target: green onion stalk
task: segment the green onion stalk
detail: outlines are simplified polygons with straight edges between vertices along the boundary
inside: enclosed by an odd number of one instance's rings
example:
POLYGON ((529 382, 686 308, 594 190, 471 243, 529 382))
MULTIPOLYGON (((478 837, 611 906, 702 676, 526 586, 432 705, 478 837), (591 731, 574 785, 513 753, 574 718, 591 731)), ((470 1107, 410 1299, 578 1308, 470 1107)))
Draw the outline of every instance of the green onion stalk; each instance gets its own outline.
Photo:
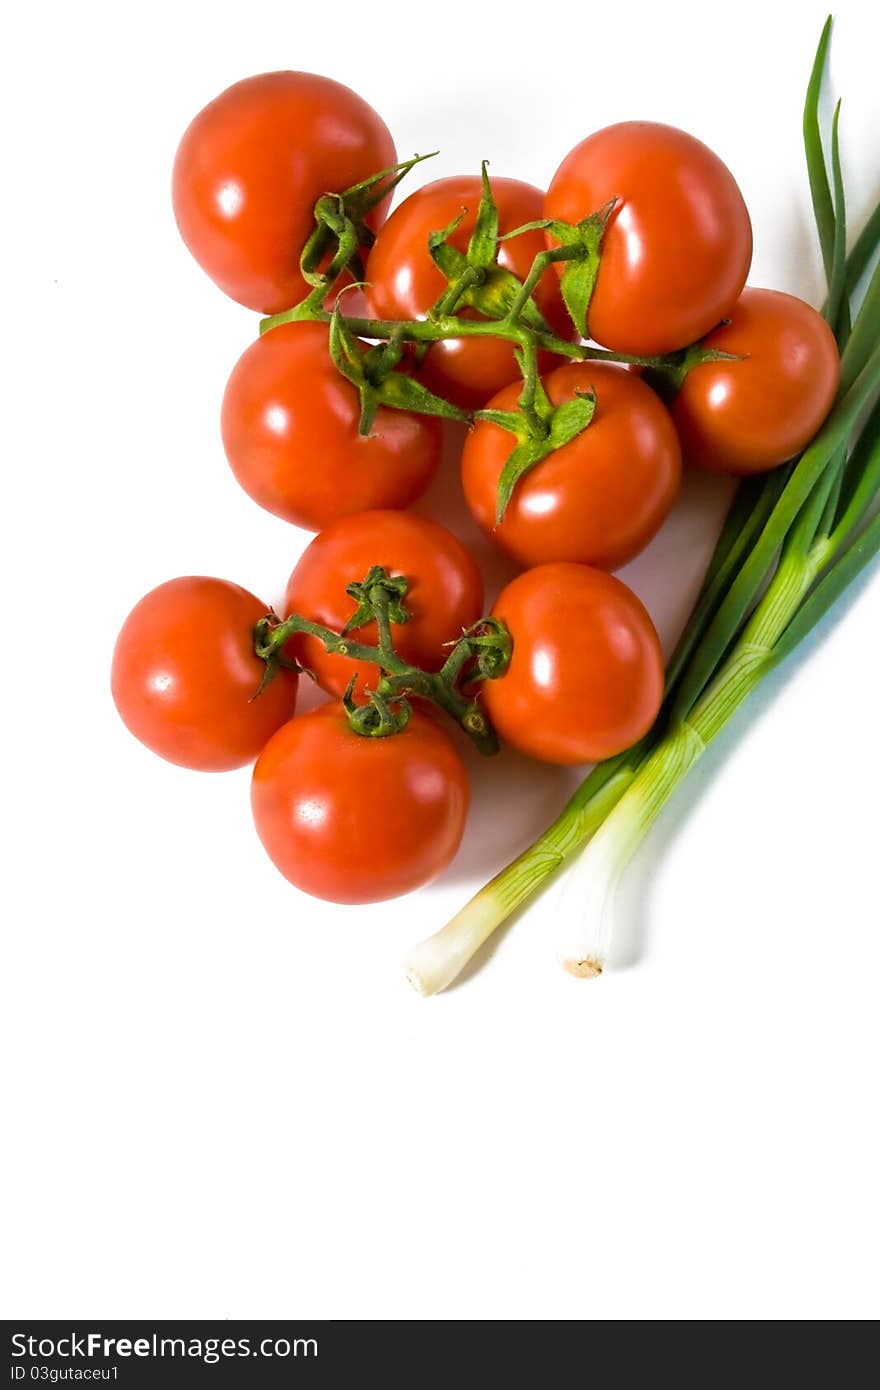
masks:
POLYGON ((880 204, 847 255, 844 193, 838 145, 839 106, 834 114, 830 143, 830 180, 823 151, 818 111, 830 37, 830 18, 822 35, 810 79, 804 113, 804 133, 811 192, 827 284, 824 312, 841 348, 841 379, 835 406, 819 434, 794 463, 739 485, 690 620, 669 663, 663 708, 652 731, 633 748, 594 768, 552 825, 529 848, 486 884, 448 924, 409 953, 404 966, 410 982, 424 995, 447 987, 497 927, 541 889, 564 864, 574 861, 562 885, 557 918, 563 924, 557 954, 572 975, 594 978, 605 968, 613 938, 616 892, 626 867, 656 819, 713 740, 760 683, 789 657, 880 550, 880 399, 880 264, 876 265, 855 314, 859 287, 880 245, 880 204))

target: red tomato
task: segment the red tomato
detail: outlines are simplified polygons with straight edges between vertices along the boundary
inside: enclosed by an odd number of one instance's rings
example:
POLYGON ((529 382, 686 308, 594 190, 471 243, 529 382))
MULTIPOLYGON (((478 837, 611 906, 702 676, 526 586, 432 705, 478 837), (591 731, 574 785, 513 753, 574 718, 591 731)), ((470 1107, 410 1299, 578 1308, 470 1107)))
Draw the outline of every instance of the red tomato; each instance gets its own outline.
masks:
POLYGON ((634 593, 615 577, 595 568, 559 562, 532 569, 517 577, 502 591, 492 611, 508 625, 513 639, 512 659, 506 674, 481 686, 486 709, 501 739, 522 753, 551 763, 574 764, 605 759, 633 745, 650 727, 659 711, 664 687, 663 663, 659 640, 648 613, 634 593))
MULTIPOLYGON (((367 299, 371 316, 386 319, 423 319, 449 284, 432 260, 428 248, 429 233, 445 228, 466 207, 467 213, 449 244, 464 252, 474 227, 482 190, 481 178, 461 175, 432 182, 409 196, 394 212, 380 232, 369 256, 367 299)), ((519 374, 512 346, 500 339, 468 339, 441 341, 430 347, 418 376, 432 390, 465 409, 477 408, 519 374)), ((532 186, 514 179, 492 178, 491 183, 499 214, 499 228, 502 234, 542 216, 543 192, 532 186)), ((536 230, 501 244, 499 263, 524 281, 536 254, 545 248, 543 233, 536 230)), ((535 300, 551 329, 569 339, 574 331, 554 276, 544 276, 535 293, 535 300)), ((481 317, 474 311, 465 309, 462 317, 481 317)), ((553 361, 545 353, 541 362, 553 361)))
POLYGON ((320 323, 298 322, 283 325, 264 334, 246 350, 232 371, 222 404, 221 425, 225 451, 238 481, 254 500, 275 514, 306 529, 319 530, 337 517, 369 509, 404 507, 421 495, 433 476, 442 450, 439 420, 382 406, 367 437, 359 435, 360 401, 357 389, 335 369, 328 353, 328 328, 320 323))
POLYGON ((690 370, 671 408, 687 460, 708 471, 738 474, 762 472, 788 461, 803 449, 819 429, 832 406, 839 382, 839 357, 834 335, 822 316, 802 300, 779 292, 747 287, 731 313, 729 321, 704 338, 704 346, 740 356, 745 360, 706 362, 690 370))
MULTIPOLYGON (((474 561, 454 535, 436 523, 405 512, 376 511, 341 519, 321 532, 304 551, 289 580, 285 601, 285 613, 293 612, 339 631, 350 618, 356 605, 346 593, 347 584, 362 580, 373 565, 383 566, 393 576, 404 575, 409 583, 404 602, 412 616, 408 623, 391 627, 396 652, 410 663, 432 671, 440 670, 451 644, 482 615, 482 580, 474 561)), ((290 644, 298 661, 315 674, 318 683, 329 692, 341 696, 353 675, 358 675, 358 688, 375 687, 379 675, 375 667, 327 652, 316 638, 300 634, 290 644)), ((353 640, 375 645, 378 638, 374 623, 351 633, 353 640)))
POLYGON ((450 863, 460 844, 468 808, 469 792, 465 766, 446 734, 427 716, 415 710, 403 731, 380 739, 354 733, 342 706, 335 701, 287 723, 265 747, 254 768, 251 804, 258 834, 271 859, 285 877, 304 892, 336 902, 350 904, 383 900, 404 894, 428 882, 450 863))
MULTIPOLYGON (((497 485, 505 462, 516 442, 511 433, 487 421, 478 421, 466 441, 461 461, 465 498, 479 525, 524 567, 555 561, 575 561, 613 570, 633 558, 656 533, 676 499, 681 473, 681 452, 669 412, 650 388, 631 373, 614 366, 586 362, 563 365, 544 379, 545 388, 554 406, 575 398, 575 391, 595 390, 596 408, 589 426, 571 442, 552 453, 519 480, 500 525, 495 523, 497 485)), ((512 384, 491 401, 492 409, 514 411, 520 388, 512 384)))
MULTIPOLYGON (((172 186, 174 212, 183 240, 200 265, 225 293, 251 309, 271 314, 295 305, 308 291, 299 271, 300 252, 313 227, 313 206, 322 194, 343 191, 397 161, 392 137, 377 113, 352 90, 328 78, 304 72, 278 71, 248 78, 229 87, 197 115, 184 134, 175 158, 172 186)), ((387 200, 372 212, 368 220, 377 227, 387 211, 387 200)))
POLYGON ((724 163, 699 140, 671 126, 636 120, 609 126, 579 143, 565 159, 549 185, 544 215, 575 224, 616 197, 618 202, 608 222, 602 248, 600 268, 588 316, 590 337, 607 347, 626 354, 651 355, 675 351, 701 338, 731 310, 745 283, 752 255, 752 236, 749 215, 738 186, 724 163))
POLYGON ((181 766, 206 771, 228 770, 252 762, 272 734, 294 714, 298 677, 282 668, 256 699, 266 664, 253 653, 253 629, 268 607, 252 594, 237 585, 214 578, 188 577, 168 581, 148 593, 132 610, 121 629, 113 655, 111 683, 116 708, 130 731, 152 751, 181 766))

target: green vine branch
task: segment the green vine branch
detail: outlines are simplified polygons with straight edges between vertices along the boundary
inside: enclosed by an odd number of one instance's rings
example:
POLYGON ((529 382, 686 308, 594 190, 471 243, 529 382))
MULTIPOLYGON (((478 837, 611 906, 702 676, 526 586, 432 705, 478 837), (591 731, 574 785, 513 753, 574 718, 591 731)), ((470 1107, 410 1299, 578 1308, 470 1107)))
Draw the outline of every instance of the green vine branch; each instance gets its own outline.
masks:
POLYGON ((483 754, 494 754, 499 749, 496 734, 479 700, 479 682, 502 675, 509 664, 512 647, 509 632, 500 620, 487 616, 461 634, 438 672, 428 672, 406 661, 395 651, 392 628, 407 623, 411 616, 404 603, 408 584, 403 576, 391 576, 383 567, 373 566, 363 580, 346 587, 357 607, 341 632, 294 613, 282 621, 270 613, 257 623, 254 634, 254 651, 267 665, 259 694, 282 666, 304 671, 285 654, 286 645, 296 634, 307 634, 319 640, 327 653, 367 664, 378 669, 375 688, 365 690, 366 700, 358 704, 354 697, 354 677, 343 699, 353 728, 360 735, 385 738, 404 727, 410 715, 409 696, 428 700, 450 716, 483 754), (373 644, 359 640, 354 634, 370 623, 376 624, 378 640, 373 644))
POLYGON ((325 195, 315 204, 315 228, 303 252, 300 266, 311 291, 297 306, 261 320, 261 334, 298 320, 325 322, 330 327, 329 348, 335 367, 358 389, 361 405, 359 433, 369 435, 380 406, 460 420, 492 419, 513 434, 515 441, 499 482, 495 519, 500 523, 520 476, 590 426, 596 402, 590 391, 553 408, 537 373, 539 352, 570 361, 611 363, 643 367, 651 384, 667 399, 679 389, 688 371, 701 362, 729 356, 696 345, 671 355, 646 357, 619 353, 579 341, 588 334, 588 312, 600 265, 603 236, 616 205, 615 199, 575 225, 544 218, 502 234, 485 160, 481 172, 482 192, 473 230, 464 251, 451 242, 468 209, 428 237, 428 252, 448 284, 423 319, 395 321, 344 315, 342 308, 346 276, 361 284, 364 272, 360 251, 373 243, 366 216, 423 157, 416 156, 338 195, 325 195), (417 369, 432 343, 464 338, 489 338, 512 343, 524 383, 516 412, 479 411, 473 417, 426 388, 417 378, 417 369), (561 264, 560 287, 575 332, 571 340, 551 331, 533 296, 543 276, 561 264), (498 261, 501 244, 525 232, 542 230, 557 243, 537 253, 523 281, 498 261), (407 345, 416 376, 401 360, 407 345))

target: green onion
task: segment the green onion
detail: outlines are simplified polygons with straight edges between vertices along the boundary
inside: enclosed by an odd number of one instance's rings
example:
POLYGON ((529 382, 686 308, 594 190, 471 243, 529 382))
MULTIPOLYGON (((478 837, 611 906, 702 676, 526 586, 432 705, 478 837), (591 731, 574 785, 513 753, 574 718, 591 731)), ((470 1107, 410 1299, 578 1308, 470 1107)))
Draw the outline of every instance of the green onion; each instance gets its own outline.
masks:
POLYGON ((829 14, 823 28, 808 84, 803 119, 803 133, 809 182, 816 225, 826 276, 830 282, 834 243, 834 211, 824 158, 819 117, 819 98, 826 69, 833 19, 829 14))
POLYGON ((840 102, 837 103, 832 124, 831 156, 834 197, 834 232, 828 281, 828 296, 825 309, 828 320, 832 327, 837 327, 839 340, 844 341, 849 333, 848 305, 844 301, 846 274, 846 224, 845 197, 839 151, 839 132, 840 102))
POLYGON ((626 791, 598 828, 566 879, 556 912, 563 924, 558 953, 561 963, 571 973, 583 978, 595 977, 603 972, 613 934, 616 891, 627 864, 673 791, 705 750, 706 744, 694 724, 688 721, 667 737, 643 763, 626 791))

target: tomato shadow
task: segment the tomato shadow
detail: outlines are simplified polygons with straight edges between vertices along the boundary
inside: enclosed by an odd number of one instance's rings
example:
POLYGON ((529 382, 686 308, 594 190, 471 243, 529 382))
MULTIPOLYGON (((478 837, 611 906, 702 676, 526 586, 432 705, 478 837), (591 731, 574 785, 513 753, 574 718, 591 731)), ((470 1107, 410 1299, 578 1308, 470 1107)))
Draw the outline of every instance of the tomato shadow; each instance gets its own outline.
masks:
POLYGON ((680 491, 673 510, 651 543, 630 563, 617 571, 617 576, 637 593, 649 611, 660 636, 666 656, 670 654, 692 610, 735 488, 735 480, 689 468, 684 473, 680 491))
POLYGON ((484 580, 485 606, 488 610, 498 593, 521 569, 501 551, 479 527, 467 507, 461 485, 461 454, 468 428, 456 422, 443 421, 443 457, 428 491, 411 510, 443 525, 459 538, 477 563, 484 580))
MULTIPOLYGON (((463 844, 451 867, 437 880, 438 886, 461 886, 468 896, 530 845, 564 807, 586 770, 539 763, 507 750, 487 760, 469 746, 462 750, 472 783, 472 802, 463 844)), ((528 904, 511 913, 480 948, 445 992, 465 987, 494 956, 528 904)))
POLYGON ((461 740, 459 746, 468 769, 471 788, 471 805, 463 844, 454 862, 438 882, 444 885, 482 880, 496 872, 530 844, 557 816, 580 781, 580 770, 535 762, 506 749, 487 759, 461 740))
POLYGON ((326 692, 312 679, 307 675, 302 675, 299 680, 296 710, 296 715, 303 715, 329 702, 333 697, 326 692))

